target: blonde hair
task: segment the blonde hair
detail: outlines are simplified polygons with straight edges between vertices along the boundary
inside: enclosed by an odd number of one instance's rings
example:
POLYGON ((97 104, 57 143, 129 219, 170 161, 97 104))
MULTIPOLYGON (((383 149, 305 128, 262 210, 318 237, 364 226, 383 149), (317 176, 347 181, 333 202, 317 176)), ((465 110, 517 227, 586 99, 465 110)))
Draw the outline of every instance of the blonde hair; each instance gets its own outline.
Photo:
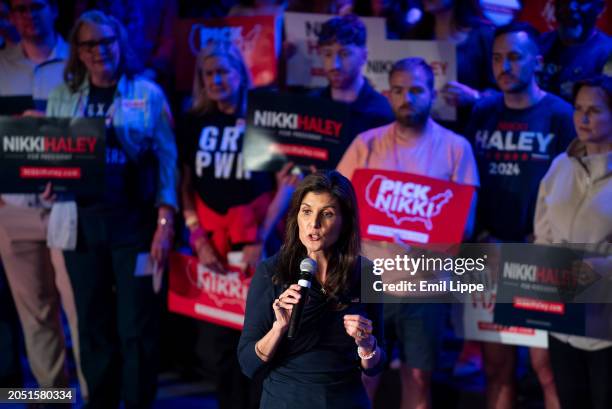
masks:
POLYGON ((111 27, 116 37, 120 52, 120 59, 118 69, 118 74, 132 76, 137 72, 137 63, 129 45, 126 32, 121 23, 114 17, 97 10, 92 10, 84 13, 77 19, 69 35, 69 43, 70 49, 69 56, 64 71, 64 80, 69 87, 71 91, 76 92, 85 80, 87 73, 87 69, 79 57, 78 49, 79 45, 78 35, 81 28, 85 23, 103 25, 111 27))
POLYGON ((238 100, 237 113, 240 115, 244 114, 246 110, 247 93, 251 85, 250 75, 240 52, 236 46, 229 42, 225 41, 209 41, 207 45, 201 49, 196 58, 196 62, 193 83, 191 112, 195 114, 203 114, 216 111, 216 103, 210 99, 206 92, 205 86, 202 79, 202 71, 205 60, 211 57, 223 57, 227 59, 230 64, 238 73, 240 77, 239 96, 238 100))

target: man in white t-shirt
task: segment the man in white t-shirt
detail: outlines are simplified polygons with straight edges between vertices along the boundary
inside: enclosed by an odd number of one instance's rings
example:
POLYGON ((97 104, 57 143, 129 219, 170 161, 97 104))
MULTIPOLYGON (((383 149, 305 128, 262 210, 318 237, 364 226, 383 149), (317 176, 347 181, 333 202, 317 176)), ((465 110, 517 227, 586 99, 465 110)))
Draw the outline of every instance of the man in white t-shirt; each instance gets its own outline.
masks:
MULTIPOLYGON (((357 136, 339 163, 337 170, 350 179, 356 170, 361 168, 380 169, 406 172, 476 186, 480 185, 476 163, 469 141, 434 122, 429 115, 435 96, 433 71, 421 58, 409 58, 396 62, 390 73, 390 101, 397 120, 388 125, 367 131, 357 136)), ((385 336, 392 341, 395 337, 400 345, 402 389, 402 408, 426 409, 431 407, 430 398, 431 374, 434 369, 445 309, 442 304, 385 304, 385 336)), ((397 252, 397 247, 374 243, 364 240, 364 253, 371 258, 375 251, 379 257, 381 251, 387 253, 387 257, 394 257, 397 252)))

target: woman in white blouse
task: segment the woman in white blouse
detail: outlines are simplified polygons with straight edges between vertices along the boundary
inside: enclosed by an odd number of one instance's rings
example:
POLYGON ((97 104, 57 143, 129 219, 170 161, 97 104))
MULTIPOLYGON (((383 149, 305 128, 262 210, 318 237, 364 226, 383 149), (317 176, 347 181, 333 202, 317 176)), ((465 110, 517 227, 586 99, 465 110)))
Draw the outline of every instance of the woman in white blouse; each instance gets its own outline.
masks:
MULTIPOLYGON (((542 244, 565 243, 587 244, 608 249, 612 240, 612 77, 601 76, 587 81, 577 83, 574 92, 574 123, 578 138, 571 143, 567 151, 556 158, 540 185, 535 218, 535 228, 536 242, 542 244)), ((603 409, 612 407, 612 342, 598 339, 551 333, 549 349, 552 367, 562 408, 581 408, 603 409)), ((593 259, 584 259, 585 263, 599 275, 612 272, 612 260, 609 256, 593 259)), ((610 310, 611 304, 601 304, 601 311, 610 310)), ((604 300, 588 298, 592 301, 604 300)))

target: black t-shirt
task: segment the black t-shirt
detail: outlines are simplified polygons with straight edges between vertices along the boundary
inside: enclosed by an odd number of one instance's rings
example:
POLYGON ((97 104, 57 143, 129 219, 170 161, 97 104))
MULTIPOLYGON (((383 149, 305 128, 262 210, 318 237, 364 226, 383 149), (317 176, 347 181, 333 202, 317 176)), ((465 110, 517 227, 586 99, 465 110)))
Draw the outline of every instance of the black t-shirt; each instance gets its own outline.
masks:
MULTIPOLYGON (((349 120, 347 126, 348 129, 347 134, 351 141, 359 134, 371 129, 386 125, 394 121, 395 117, 387 98, 378 92, 365 80, 356 100, 349 104, 349 120)), ((310 95, 327 99, 332 100, 330 87, 314 90, 310 95)))
POLYGON ((481 182, 478 211, 478 230, 488 230, 494 236, 506 241, 523 241, 533 230, 533 221, 536 201, 540 182, 555 157, 564 151, 575 136, 575 132, 572 119, 572 107, 560 98, 548 93, 534 106, 521 110, 509 109, 505 106, 502 94, 497 94, 478 102, 474 109, 467 133, 474 146, 481 182))
POLYGON ((245 121, 237 116, 215 112, 210 114, 198 115, 188 114, 182 122, 182 127, 177 136, 182 163, 186 164, 190 170, 194 189, 205 204, 219 214, 224 214, 232 207, 249 203, 265 192, 272 190, 274 182, 274 175, 268 172, 250 172, 244 169, 244 160, 242 152, 245 121))
POLYGON ((557 31, 548 32, 543 34, 541 40, 541 48, 544 59, 544 67, 538 78, 540 85, 545 89, 562 97, 568 101, 572 99, 573 84, 577 81, 601 74, 608 59, 612 54, 612 38, 598 30, 583 44, 568 47, 561 44, 557 31))
MULTIPOLYGON (((108 87, 97 87, 92 84, 90 87, 89 97, 85 109, 85 117, 99 117, 106 118, 107 123, 106 130, 106 191, 104 199, 105 204, 110 205, 118 205, 125 204, 128 200, 129 193, 134 191, 129 187, 129 181, 135 179, 130 177, 130 174, 134 172, 133 166, 129 166, 129 159, 125 151, 119 141, 112 123, 113 112, 115 108, 113 104, 116 86, 108 87)), ((81 198, 81 202, 90 202, 92 198, 81 198)))

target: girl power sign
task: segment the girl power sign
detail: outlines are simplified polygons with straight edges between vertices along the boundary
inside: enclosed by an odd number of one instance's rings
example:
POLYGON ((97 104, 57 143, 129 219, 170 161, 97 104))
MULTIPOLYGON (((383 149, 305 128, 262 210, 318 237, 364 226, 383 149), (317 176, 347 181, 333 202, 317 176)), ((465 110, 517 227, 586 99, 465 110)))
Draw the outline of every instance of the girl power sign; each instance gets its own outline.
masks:
POLYGON ((397 239, 414 244, 445 243, 461 243, 470 208, 475 187, 424 176, 400 172, 371 169, 358 169, 352 179, 357 194, 360 216, 360 228, 364 238, 381 241, 393 241, 397 239))

